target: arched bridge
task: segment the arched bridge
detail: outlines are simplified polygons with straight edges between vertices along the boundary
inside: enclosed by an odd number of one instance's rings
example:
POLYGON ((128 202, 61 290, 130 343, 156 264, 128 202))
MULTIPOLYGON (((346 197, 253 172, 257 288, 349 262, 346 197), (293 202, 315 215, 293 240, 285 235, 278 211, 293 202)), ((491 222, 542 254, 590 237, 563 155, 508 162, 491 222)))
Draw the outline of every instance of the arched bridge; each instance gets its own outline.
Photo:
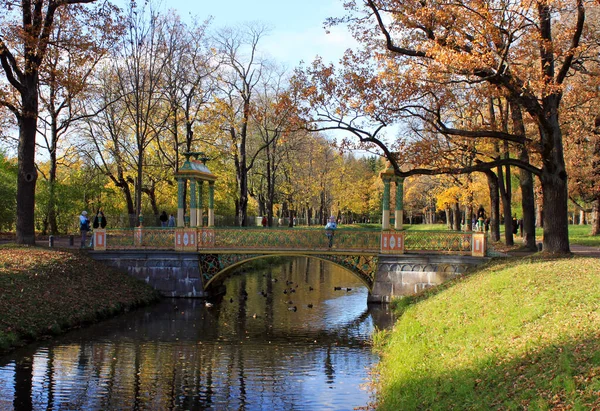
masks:
MULTIPOLYGON (((273 256, 306 256, 328 261, 346 268, 363 281, 371 292, 374 288, 383 259, 390 268, 390 261, 400 261, 406 253, 425 255, 486 256, 486 241, 484 233, 440 231, 424 231, 349 229, 336 229, 331 248, 323 228, 214 228, 154 228, 138 227, 130 230, 122 229, 98 230, 94 232, 94 251, 109 251, 126 250, 140 253, 172 251, 188 255, 192 253, 196 256, 200 283, 196 287, 206 291, 213 283, 217 283, 233 268, 251 260, 273 256)), ((446 266, 439 268, 427 263, 419 263, 423 268, 448 271, 446 266)))

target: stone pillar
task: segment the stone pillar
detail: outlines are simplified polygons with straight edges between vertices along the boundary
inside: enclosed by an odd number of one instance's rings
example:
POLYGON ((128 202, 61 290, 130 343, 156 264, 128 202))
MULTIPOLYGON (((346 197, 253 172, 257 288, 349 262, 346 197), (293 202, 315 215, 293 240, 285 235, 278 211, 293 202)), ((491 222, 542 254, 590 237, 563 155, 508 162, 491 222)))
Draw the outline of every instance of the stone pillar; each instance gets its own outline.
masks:
POLYGON ((197 184, 198 184, 198 201, 197 216, 198 226, 202 227, 203 225, 203 188, 204 182, 200 180, 197 184))
POLYGON ((396 180, 396 199, 395 204, 396 202, 395 209, 395 224, 394 228, 397 230, 403 230, 403 186, 404 178, 398 177, 396 180))
POLYGON ((388 230, 390 227, 390 179, 384 176, 383 180, 384 186, 382 212, 382 230, 388 230))
POLYGON ((197 207, 196 200, 197 202, 196 185, 196 180, 192 178, 191 180, 190 178, 190 227, 197 227, 197 207))
POLYGON ((184 194, 186 179, 182 178, 178 178, 178 198, 177 221, 177 227, 185 227, 184 216, 184 211, 185 201, 184 194))
POLYGON ((209 187, 208 212, 208 227, 214 227, 214 182, 210 181, 212 182, 209 182, 209 187))

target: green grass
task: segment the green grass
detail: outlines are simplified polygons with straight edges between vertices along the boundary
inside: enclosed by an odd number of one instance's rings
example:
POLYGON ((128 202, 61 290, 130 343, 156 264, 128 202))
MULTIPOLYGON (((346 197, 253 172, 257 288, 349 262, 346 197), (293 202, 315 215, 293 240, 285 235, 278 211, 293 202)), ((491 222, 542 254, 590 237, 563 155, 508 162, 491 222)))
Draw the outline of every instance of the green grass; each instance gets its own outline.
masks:
MULTIPOLYGON (((587 246, 600 247, 600 236, 591 236, 591 225, 569 225, 569 238, 570 244, 575 245, 582 245, 587 246)), ((542 233, 540 229, 540 237, 542 233)), ((536 232, 537 235, 537 229, 536 232)))
POLYGON ((600 405, 600 269, 600 259, 574 257, 548 260, 533 258, 504 260, 491 263, 473 274, 400 304, 397 309, 401 315, 393 330, 376 337, 376 346, 382 357, 377 372, 378 410, 459 409, 473 410, 496 409, 597 409, 600 405))
POLYGON ((49 336, 117 314, 134 307, 158 300, 157 292, 144 283, 124 273, 96 262, 83 253, 30 247, 2 246, 0 250, 0 352, 37 339, 49 336))

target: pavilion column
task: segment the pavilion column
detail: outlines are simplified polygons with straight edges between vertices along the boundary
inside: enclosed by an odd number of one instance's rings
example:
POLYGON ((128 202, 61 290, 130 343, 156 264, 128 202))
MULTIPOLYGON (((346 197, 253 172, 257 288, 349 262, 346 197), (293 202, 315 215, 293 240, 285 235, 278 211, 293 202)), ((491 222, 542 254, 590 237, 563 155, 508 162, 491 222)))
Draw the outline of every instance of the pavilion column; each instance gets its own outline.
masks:
POLYGON ((388 230, 390 227, 390 179, 384 176, 383 180, 384 186, 382 212, 382 230, 388 230))
POLYGON ((178 198, 177 221, 177 227, 185 227, 184 215, 185 199, 184 197, 185 187, 187 181, 183 178, 178 178, 178 198))
POLYGON ((403 230, 403 186, 404 178, 398 177, 396 180, 396 190, 395 213, 395 224, 394 228, 397 230, 403 230))
POLYGON ((208 189, 209 193, 208 216, 208 226, 210 227, 214 227, 214 182, 210 181, 208 189))
POLYGON ((202 227, 203 225, 203 181, 201 180, 197 182, 198 186, 198 201, 197 216, 198 226, 202 227))
POLYGON ((197 227, 197 206, 196 201, 197 203, 196 184, 196 180, 192 178, 191 180, 190 178, 190 227, 197 227))

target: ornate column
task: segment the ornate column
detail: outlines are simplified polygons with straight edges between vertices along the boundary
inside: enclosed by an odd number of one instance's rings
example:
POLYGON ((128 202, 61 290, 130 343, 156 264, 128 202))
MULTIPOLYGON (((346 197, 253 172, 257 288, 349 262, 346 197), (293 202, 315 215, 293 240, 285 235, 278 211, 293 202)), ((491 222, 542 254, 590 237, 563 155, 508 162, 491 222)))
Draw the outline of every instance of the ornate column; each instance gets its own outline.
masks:
POLYGON ((383 195, 382 214, 382 230, 388 230, 390 227, 390 179, 386 176, 383 177, 384 189, 383 195))
POLYGON ((178 198, 177 221, 177 227, 185 227, 184 216, 184 209, 185 203, 184 192, 186 183, 186 179, 180 177, 177 179, 178 183, 178 198))
POLYGON ((214 227, 214 182, 210 180, 209 185, 209 195, 208 214, 208 227, 214 227))
POLYGON ((396 182, 395 220, 395 224, 394 228, 397 230, 403 230, 403 186, 404 178, 398 177, 395 182, 396 182))
POLYGON ((190 178, 190 227, 197 227, 197 207, 196 202, 197 198, 196 191, 196 181, 193 177, 191 180, 190 178))
POLYGON ((203 225, 203 187, 204 183, 201 179, 199 182, 198 180, 198 201, 197 216, 198 226, 202 227, 203 225))

